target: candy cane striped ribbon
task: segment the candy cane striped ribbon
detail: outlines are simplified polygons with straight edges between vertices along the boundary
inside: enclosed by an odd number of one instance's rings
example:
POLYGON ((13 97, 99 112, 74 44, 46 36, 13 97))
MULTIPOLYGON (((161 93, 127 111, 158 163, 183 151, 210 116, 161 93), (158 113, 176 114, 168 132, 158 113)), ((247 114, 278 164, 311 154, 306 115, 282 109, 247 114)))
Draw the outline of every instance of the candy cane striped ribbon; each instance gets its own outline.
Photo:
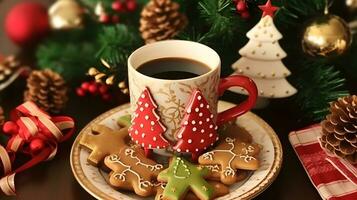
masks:
POLYGON ((3 167, 5 176, 0 179, 0 189, 7 195, 15 195, 15 186, 14 179, 16 174, 25 170, 45 160, 53 159, 57 151, 57 144, 70 138, 74 131, 75 124, 72 118, 65 116, 60 116, 52 117, 40 109, 32 102, 25 102, 14 110, 11 115, 11 121, 16 122, 17 125, 20 131, 9 140, 6 149, 0 145, 0 157, 3 167), (29 154, 33 157, 29 161, 12 172, 12 167, 11 162, 14 158, 16 152, 20 152, 29 154), (33 152, 29 149, 24 149, 24 144, 29 143, 34 137, 42 140, 46 143, 46 147, 39 153, 37 152, 33 152), (9 156, 13 154, 13 158, 9 156))

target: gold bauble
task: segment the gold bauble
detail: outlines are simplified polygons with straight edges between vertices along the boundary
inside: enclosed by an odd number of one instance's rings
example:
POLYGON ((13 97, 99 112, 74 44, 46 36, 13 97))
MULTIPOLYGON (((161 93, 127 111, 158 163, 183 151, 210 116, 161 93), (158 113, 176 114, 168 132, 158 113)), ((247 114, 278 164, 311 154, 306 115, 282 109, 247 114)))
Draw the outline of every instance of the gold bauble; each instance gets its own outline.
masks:
POLYGON ((49 12, 50 22, 52 29, 68 29, 79 28, 82 26, 83 22, 83 17, 84 9, 75 1, 77 0, 58 0, 49 8, 49 12))
POLYGON ((302 43, 303 51, 313 56, 322 56, 327 57, 340 55, 346 51, 350 45, 352 41, 351 32, 348 26, 344 20, 339 17, 334 15, 327 14, 322 16, 315 18, 308 23, 303 33, 302 43))
POLYGON ((357 10, 357 0, 345 0, 346 6, 351 13, 355 13, 357 10))

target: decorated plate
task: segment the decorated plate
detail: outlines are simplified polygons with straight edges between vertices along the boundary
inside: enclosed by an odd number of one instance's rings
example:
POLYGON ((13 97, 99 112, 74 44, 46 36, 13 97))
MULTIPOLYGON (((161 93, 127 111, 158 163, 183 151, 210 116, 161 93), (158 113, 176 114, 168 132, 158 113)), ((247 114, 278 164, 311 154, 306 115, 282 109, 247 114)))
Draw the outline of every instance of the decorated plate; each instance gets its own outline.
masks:
MULTIPOLYGON (((250 173, 250 175, 244 180, 230 186, 230 193, 217 199, 222 200, 252 199, 262 192, 274 181, 280 170, 282 162, 282 148, 278 137, 271 127, 264 121, 253 113, 249 112, 236 119, 236 122, 239 126, 245 128, 252 136, 254 142, 259 144, 262 146, 262 150, 259 156, 261 163, 259 169, 250 173)), ((117 120, 119 117, 130 114, 129 104, 125 104, 109 111, 101 115, 89 123, 78 135, 72 147, 70 159, 72 170, 75 177, 82 187, 93 196, 98 199, 112 200, 127 200, 140 199, 147 200, 154 199, 154 197, 142 198, 133 193, 118 191, 111 187, 107 181, 108 174, 104 171, 89 164, 86 160, 90 152, 85 149, 80 147, 79 141, 82 136, 91 132, 91 127, 96 124, 102 124, 114 129, 118 129, 117 120)), ((233 104, 221 101, 220 100, 218 107, 219 111, 225 110, 235 105, 233 104)))

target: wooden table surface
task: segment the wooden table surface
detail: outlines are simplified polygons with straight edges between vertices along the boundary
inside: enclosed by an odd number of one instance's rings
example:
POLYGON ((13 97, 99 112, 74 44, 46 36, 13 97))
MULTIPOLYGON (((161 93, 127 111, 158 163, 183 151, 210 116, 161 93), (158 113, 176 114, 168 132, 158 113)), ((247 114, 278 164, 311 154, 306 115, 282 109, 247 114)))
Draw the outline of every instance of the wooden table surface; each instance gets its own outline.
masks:
MULTIPOLYGON (((321 198, 310 181, 292 148, 288 140, 288 133, 293 130, 300 128, 294 113, 290 113, 286 102, 283 100, 278 102, 274 102, 266 109, 262 111, 252 111, 259 115, 273 127, 279 136, 282 143, 284 154, 283 166, 279 175, 274 183, 265 191, 255 199, 269 200, 271 199, 278 200, 315 200, 321 198)), ((14 199, 23 200, 30 200, 34 199, 39 200, 76 200, 83 199, 88 200, 94 198, 83 189, 77 182, 72 174, 69 158, 71 146, 74 139, 60 145, 59 151, 54 160, 47 162, 41 164, 16 176, 16 183, 17 197, 10 197, 0 196, 0 199, 10 200, 14 199)), ((64 113, 73 117, 77 120, 78 131, 94 118, 107 110, 116 106, 120 103, 127 102, 127 98, 115 104, 105 104, 98 100, 90 99, 83 100, 72 94, 70 100, 64 113)), ((25 84, 20 82, 12 86, 1 94, 1 104, 7 111, 22 102, 22 92, 25 84)), ((6 37, 3 28, 1 28, 0 35, 0 54, 6 55, 19 53, 21 51, 13 45, 6 37)), ((16 0, 0 0, 0 19, 1 27, 3 27, 4 16, 9 7, 20 1, 16 0)), ((237 103, 235 96, 231 94, 226 94, 223 99, 237 103)), ((51 0, 36 0, 48 4, 51 0)))

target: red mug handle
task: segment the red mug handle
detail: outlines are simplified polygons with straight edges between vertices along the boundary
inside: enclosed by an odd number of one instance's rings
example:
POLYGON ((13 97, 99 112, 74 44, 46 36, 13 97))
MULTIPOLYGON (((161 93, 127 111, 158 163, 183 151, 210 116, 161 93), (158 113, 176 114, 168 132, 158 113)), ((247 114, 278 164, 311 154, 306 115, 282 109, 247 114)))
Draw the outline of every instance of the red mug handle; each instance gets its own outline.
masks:
POLYGON ((221 125, 228 121, 229 121, 245 113, 251 109, 255 104, 257 99, 257 93, 258 95, 257 87, 253 80, 245 76, 237 75, 233 75, 228 77, 220 79, 219 87, 218 88, 219 96, 223 95, 224 91, 231 87, 237 86, 240 87, 244 88, 248 93, 249 94, 248 99, 236 106, 220 113, 218 113, 217 121, 217 125, 221 125))

